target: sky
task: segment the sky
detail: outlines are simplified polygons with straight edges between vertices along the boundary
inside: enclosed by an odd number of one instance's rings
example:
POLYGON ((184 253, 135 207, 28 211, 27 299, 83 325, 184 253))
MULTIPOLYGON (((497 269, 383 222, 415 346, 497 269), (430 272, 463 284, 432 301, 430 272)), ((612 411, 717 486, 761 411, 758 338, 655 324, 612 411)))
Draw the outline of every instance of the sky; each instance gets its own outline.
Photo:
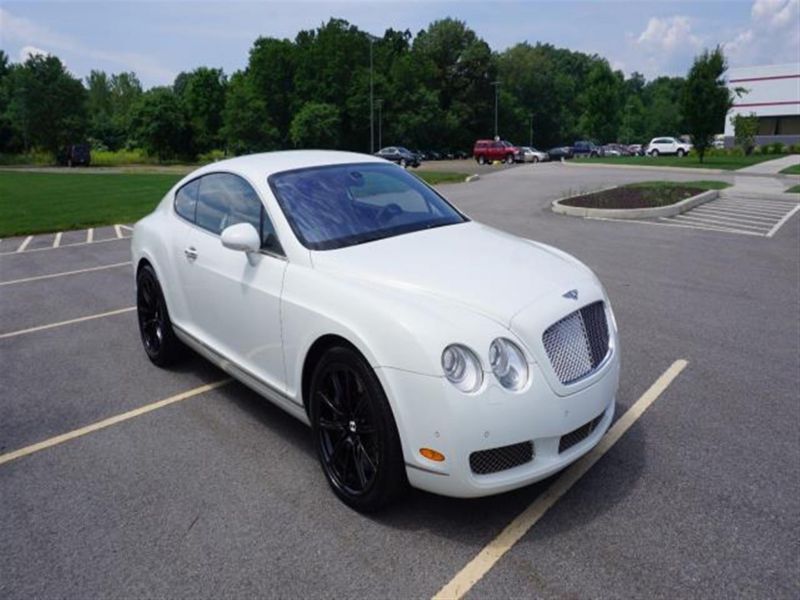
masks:
POLYGON ((260 36, 293 39, 299 30, 316 28, 333 16, 344 19, 373 34, 380 35, 388 28, 416 33, 438 18, 452 17, 462 20, 494 49, 500 51, 519 42, 541 42, 605 57, 613 67, 629 75, 636 70, 651 79, 661 75, 686 75, 694 56, 706 48, 722 44, 731 66, 750 66, 800 61, 800 0, 515 0, 441 0, 261 1, 104 1, 0 1, 0 46, 14 63, 23 60, 31 53, 50 53, 59 57, 73 74, 84 79, 93 68, 108 72, 135 71, 145 87, 171 83, 177 74, 200 66, 221 67, 228 74, 245 67, 252 43, 260 36))

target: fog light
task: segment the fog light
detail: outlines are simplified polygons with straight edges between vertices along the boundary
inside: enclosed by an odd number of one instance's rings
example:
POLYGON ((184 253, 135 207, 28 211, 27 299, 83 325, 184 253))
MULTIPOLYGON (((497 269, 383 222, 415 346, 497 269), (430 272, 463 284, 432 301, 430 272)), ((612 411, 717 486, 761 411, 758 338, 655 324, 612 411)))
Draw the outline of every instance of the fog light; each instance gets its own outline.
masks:
POLYGON ((424 457, 432 461, 441 462, 445 460, 445 456, 439 452, 435 450, 428 448, 420 448, 420 454, 424 457))

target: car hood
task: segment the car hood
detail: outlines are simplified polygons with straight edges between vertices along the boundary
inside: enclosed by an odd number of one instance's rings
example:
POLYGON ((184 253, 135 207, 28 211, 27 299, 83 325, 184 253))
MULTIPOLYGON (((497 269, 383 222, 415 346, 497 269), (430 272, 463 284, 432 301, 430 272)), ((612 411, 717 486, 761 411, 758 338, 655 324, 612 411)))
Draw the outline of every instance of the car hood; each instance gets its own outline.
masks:
POLYGON ((578 283, 595 279, 590 270, 574 258, 554 248, 514 236, 474 222, 459 224, 415 232, 335 250, 312 252, 313 267, 336 275, 425 296, 434 301, 446 301, 462 305, 491 318, 508 327, 514 315, 544 296, 564 293, 576 287, 578 283))

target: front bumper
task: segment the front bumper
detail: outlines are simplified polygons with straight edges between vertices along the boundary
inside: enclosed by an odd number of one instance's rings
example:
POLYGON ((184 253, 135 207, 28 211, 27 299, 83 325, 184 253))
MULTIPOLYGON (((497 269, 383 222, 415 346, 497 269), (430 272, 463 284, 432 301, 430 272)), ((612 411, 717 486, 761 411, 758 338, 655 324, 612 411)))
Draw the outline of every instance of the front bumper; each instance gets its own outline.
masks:
POLYGON ((442 495, 458 497, 477 497, 495 494, 525 486, 545 478, 569 465, 594 447, 611 424, 619 378, 619 358, 615 351, 601 370, 592 379, 592 383, 571 394, 559 395, 554 392, 537 364, 531 364, 531 382, 527 390, 513 394, 501 387, 490 372, 485 374, 485 385, 477 394, 462 394, 441 377, 433 377, 390 368, 376 369, 393 406, 402 443, 408 478, 412 486, 442 495), (495 473, 475 474, 470 465, 470 455, 475 452, 503 447, 532 441, 534 452, 533 460, 495 473), (587 436, 559 453, 559 443, 562 437, 596 419, 595 426, 587 436), (444 462, 434 462, 419 455, 420 448, 433 448, 447 457, 444 462))

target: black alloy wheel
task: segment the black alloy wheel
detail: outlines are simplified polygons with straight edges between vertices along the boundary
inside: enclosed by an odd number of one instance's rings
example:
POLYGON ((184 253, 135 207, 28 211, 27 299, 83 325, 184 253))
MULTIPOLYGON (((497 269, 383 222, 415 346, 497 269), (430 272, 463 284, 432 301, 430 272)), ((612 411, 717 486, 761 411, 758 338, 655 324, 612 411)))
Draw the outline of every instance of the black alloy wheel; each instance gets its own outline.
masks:
POLYGON ((405 486, 405 472, 397 429, 388 402, 372 369, 358 353, 349 348, 339 347, 328 351, 317 365, 311 383, 310 409, 313 432, 321 465, 330 485, 339 498, 354 509, 364 512, 375 511, 397 498, 405 486))
POLYGON ((155 364, 162 367, 167 366, 179 358, 182 350, 181 344, 174 334, 166 305, 160 285, 154 271, 149 265, 144 265, 137 274, 137 312, 139 329, 143 345, 149 359, 155 364))

